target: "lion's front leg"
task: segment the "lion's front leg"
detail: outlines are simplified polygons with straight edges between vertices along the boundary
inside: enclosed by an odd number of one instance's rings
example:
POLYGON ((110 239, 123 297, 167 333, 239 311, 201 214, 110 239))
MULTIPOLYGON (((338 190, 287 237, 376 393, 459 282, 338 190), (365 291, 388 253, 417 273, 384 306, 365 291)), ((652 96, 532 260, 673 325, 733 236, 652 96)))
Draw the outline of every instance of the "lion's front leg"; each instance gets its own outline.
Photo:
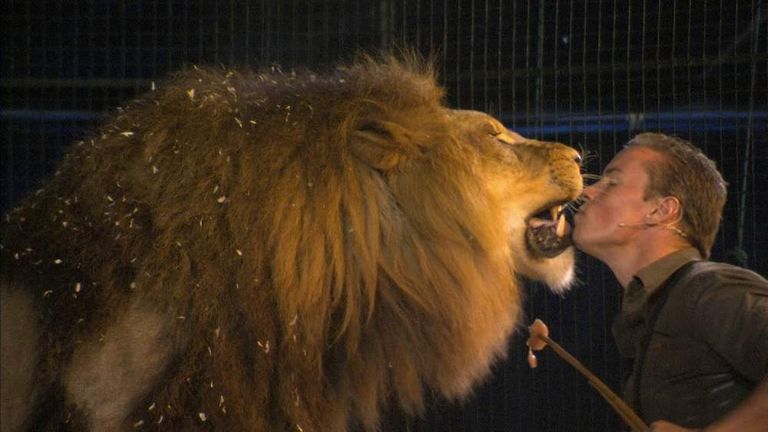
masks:
POLYGON ((13 288, 4 280, 0 289, 0 431, 5 432, 18 431, 31 411, 34 393, 34 375, 38 357, 39 326, 35 315, 32 295, 22 290, 13 288))
POLYGON ((77 347, 63 372, 62 379, 67 401, 77 406, 87 417, 91 431, 112 431, 124 428, 123 424, 135 407, 163 374, 174 354, 176 345, 173 335, 173 321, 145 302, 135 300, 125 314, 121 316, 97 338, 77 347))

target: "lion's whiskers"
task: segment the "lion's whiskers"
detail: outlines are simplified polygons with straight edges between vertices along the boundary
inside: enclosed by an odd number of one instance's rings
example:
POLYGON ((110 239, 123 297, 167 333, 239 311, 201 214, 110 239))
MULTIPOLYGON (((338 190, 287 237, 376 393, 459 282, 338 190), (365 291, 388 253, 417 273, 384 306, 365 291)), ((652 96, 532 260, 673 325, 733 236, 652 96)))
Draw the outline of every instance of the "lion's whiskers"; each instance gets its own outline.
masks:
POLYGON ((598 157, 596 152, 593 152, 586 148, 582 145, 579 145, 579 151, 581 159, 581 165, 583 166, 590 162, 598 157))
POLYGON ((572 215, 578 212, 579 207, 584 203, 584 199, 582 197, 578 197, 578 198, 563 205, 563 208, 561 213, 568 212, 572 215))

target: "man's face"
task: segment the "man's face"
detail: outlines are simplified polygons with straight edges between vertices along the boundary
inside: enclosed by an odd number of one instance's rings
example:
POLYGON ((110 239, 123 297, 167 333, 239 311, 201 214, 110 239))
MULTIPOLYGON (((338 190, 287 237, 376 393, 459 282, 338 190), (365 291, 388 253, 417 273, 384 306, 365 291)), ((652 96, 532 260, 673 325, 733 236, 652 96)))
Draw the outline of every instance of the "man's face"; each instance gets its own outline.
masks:
POLYGON ((573 238, 575 245, 586 253, 600 258, 617 250, 616 247, 629 244, 643 232, 646 216, 653 212, 656 205, 655 200, 645 200, 644 195, 649 179, 643 163, 658 163, 659 155, 652 150, 641 147, 630 147, 619 152, 604 170, 601 180, 585 189, 582 195, 585 201, 575 216, 575 224, 573 238))

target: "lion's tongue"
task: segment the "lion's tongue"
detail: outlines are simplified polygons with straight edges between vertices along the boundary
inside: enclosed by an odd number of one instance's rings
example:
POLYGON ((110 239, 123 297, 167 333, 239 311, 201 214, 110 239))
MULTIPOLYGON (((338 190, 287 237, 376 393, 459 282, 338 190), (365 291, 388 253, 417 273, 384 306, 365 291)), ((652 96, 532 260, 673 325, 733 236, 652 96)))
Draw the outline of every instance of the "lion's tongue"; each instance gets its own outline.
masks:
POLYGON ((543 227, 554 230, 556 235, 559 237, 565 236, 568 232, 570 227, 563 213, 555 220, 544 219, 536 218, 531 218, 528 223, 529 228, 535 229, 539 229, 543 227))
POLYGON ((528 223, 528 228, 526 232, 527 240, 529 245, 537 255, 548 257, 553 257, 559 254, 570 245, 570 239, 568 235, 570 231, 570 227, 566 220, 564 215, 561 214, 557 220, 553 220, 534 218, 530 219, 528 223))

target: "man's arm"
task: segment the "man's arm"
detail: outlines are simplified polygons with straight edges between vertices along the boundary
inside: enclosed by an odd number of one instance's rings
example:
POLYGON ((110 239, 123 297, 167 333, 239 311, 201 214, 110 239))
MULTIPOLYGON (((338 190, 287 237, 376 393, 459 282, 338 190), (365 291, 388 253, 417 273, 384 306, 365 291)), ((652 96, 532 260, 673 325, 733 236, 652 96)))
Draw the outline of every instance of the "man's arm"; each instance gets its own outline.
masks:
MULTIPOLYGON (((714 423, 701 430, 703 432, 764 432, 768 431, 768 377, 765 377, 748 397, 729 413, 714 423)), ((681 427, 665 421, 657 421, 652 424, 650 428, 650 432, 673 432, 696 431, 695 429, 689 429, 681 427)))

